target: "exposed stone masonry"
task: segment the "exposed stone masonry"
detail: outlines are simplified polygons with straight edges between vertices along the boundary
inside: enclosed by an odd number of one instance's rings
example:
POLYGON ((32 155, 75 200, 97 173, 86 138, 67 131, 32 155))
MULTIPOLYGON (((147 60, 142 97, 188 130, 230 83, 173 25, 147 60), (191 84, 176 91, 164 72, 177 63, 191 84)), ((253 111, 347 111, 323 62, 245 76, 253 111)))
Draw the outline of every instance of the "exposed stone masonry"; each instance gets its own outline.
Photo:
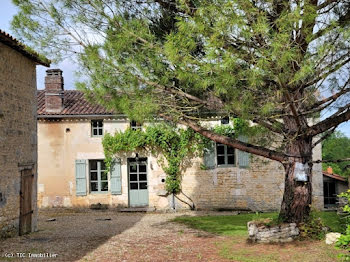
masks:
MULTIPOLYGON (((0 236, 10 236, 18 233, 20 208, 20 185, 21 169, 25 166, 32 168, 35 175, 34 180, 32 200, 32 206, 36 207, 36 187, 37 179, 36 172, 37 150, 36 115, 36 71, 34 62, 17 51, 0 42, 0 127, 0 201, 0 236)), ((34 207, 34 212, 32 222, 32 231, 36 226, 36 221, 37 211, 34 207)))
POLYGON ((262 243, 279 243, 290 242, 294 240, 299 234, 299 230, 295 223, 284 224, 270 227, 265 225, 260 225, 256 222, 252 221, 247 224, 248 228, 249 240, 253 242, 262 243))

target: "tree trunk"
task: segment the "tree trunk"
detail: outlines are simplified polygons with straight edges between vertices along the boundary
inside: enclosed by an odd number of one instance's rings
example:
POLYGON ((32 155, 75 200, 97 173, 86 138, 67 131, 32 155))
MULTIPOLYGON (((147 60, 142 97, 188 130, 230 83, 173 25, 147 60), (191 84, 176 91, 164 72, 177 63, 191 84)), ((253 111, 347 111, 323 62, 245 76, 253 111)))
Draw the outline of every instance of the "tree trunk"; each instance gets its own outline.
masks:
POLYGON ((310 214, 312 195, 312 138, 308 139, 305 139, 301 141, 295 141, 288 151, 290 156, 300 156, 303 158, 296 158, 290 157, 289 162, 284 164, 285 172, 285 188, 279 216, 282 221, 292 223, 290 222, 299 223, 307 220, 310 214), (307 181, 299 181, 296 178, 296 166, 302 164, 307 177, 307 181))

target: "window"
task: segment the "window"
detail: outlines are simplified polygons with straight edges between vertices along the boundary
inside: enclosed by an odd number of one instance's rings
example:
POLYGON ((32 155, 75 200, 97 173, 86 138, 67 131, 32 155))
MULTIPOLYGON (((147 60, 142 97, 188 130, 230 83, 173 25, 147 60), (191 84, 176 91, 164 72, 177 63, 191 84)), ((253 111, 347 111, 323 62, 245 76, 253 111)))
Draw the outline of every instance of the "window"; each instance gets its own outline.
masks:
POLYGON ((217 164, 219 166, 230 165, 234 165, 235 163, 235 149, 226 145, 218 143, 216 145, 217 164))
POLYGON ((324 203, 325 207, 334 206, 336 205, 337 198, 336 187, 335 182, 333 181, 324 181, 324 203))
POLYGON ((229 124, 229 117, 227 116, 221 119, 221 124, 224 125, 229 124))
POLYGON ((108 175, 106 171, 106 167, 104 161, 102 160, 89 160, 89 168, 90 188, 90 192, 103 192, 108 191, 108 175))
POLYGON ((143 127, 142 126, 141 124, 136 122, 137 121, 131 121, 130 124, 132 130, 139 130, 143 127))
POLYGON ((93 138, 95 136, 102 136, 103 134, 103 120, 92 120, 91 123, 92 130, 92 134, 93 138))

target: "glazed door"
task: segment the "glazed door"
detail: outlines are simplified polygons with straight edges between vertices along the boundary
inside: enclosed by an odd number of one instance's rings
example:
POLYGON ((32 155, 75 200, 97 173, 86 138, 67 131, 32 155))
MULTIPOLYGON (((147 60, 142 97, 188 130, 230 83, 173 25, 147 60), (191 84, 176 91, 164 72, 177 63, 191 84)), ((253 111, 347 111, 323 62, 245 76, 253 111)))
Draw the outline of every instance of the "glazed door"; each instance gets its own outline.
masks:
POLYGON ((128 165, 129 187, 129 203, 130 207, 141 207, 148 206, 148 188, 147 165, 147 158, 141 158, 137 159, 133 158, 134 159, 128 159, 128 165))

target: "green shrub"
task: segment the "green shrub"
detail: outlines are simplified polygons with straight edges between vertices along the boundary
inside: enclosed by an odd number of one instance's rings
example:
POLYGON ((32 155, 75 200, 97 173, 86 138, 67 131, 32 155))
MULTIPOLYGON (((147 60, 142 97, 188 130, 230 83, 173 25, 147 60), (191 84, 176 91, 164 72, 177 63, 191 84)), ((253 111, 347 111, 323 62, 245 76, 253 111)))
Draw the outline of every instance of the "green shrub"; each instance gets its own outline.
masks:
POLYGON ((311 214, 309 219, 305 222, 298 225, 300 232, 299 238, 302 240, 311 239, 316 240, 320 240, 325 238, 326 233, 324 229, 325 228, 325 224, 323 223, 322 219, 311 214))
MULTIPOLYGON (((345 217, 347 226, 347 228, 344 234, 341 235, 341 236, 336 243, 336 247, 341 249, 345 249, 346 251, 350 252, 350 218, 349 220, 350 212, 350 204, 349 206, 350 198, 350 190, 347 190, 349 191, 340 194, 339 197, 344 197, 348 200, 348 204, 344 206, 343 211, 349 214, 345 217)), ((350 255, 348 254, 342 254, 338 255, 344 260, 342 261, 350 261, 350 255)))

